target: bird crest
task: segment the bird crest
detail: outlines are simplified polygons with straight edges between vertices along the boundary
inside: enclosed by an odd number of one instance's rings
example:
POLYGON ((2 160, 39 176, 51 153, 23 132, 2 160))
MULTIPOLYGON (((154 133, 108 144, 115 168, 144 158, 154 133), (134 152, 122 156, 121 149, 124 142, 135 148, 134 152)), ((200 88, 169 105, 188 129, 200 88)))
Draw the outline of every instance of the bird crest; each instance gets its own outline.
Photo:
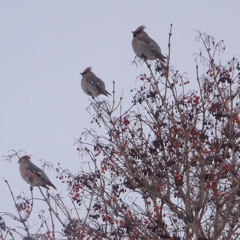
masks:
POLYGON ((134 33, 138 34, 143 31, 146 27, 147 26, 142 25, 138 27, 134 32, 134 33))
POLYGON ((81 74, 81 75, 85 75, 87 72, 91 71, 92 67, 90 67, 90 66, 86 68, 81 74))
POLYGON ((25 155, 20 158, 19 159, 18 164, 21 160, 23 163, 27 161, 31 161, 31 157, 27 155, 25 155))

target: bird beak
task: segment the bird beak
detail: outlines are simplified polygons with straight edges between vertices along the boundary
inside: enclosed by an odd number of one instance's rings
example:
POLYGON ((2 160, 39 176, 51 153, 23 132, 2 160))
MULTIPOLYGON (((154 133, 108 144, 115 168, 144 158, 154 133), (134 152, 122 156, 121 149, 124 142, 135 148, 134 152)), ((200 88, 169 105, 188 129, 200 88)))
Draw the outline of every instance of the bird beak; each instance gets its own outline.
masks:
POLYGON ((83 77, 83 73, 79 73, 82 75, 83 77))

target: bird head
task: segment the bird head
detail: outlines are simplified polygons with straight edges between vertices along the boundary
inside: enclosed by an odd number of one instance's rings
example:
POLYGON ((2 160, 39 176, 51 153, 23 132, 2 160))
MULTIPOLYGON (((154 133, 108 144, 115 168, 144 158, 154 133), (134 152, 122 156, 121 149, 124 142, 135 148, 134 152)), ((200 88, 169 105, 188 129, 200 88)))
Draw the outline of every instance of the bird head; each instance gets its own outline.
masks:
POLYGON ((81 73, 79 73, 83 76, 86 75, 90 70, 91 72, 92 67, 88 67, 81 73))
POLYGON ((139 26, 135 31, 132 31, 133 35, 133 37, 135 37, 140 33, 146 28, 144 25, 139 26))
POLYGON ((31 161, 31 160, 30 156, 26 155, 22 156, 19 160, 18 163, 22 162, 23 163, 27 163, 25 162, 31 161))

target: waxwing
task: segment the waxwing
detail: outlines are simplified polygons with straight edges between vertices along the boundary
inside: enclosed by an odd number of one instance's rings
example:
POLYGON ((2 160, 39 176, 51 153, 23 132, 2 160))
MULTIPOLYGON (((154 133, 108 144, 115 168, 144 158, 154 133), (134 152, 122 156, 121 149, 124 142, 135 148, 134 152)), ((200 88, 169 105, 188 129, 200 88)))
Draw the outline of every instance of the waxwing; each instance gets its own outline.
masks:
POLYGON ((25 155, 20 158, 18 162, 20 167, 19 166, 20 173, 22 177, 26 182, 32 186, 41 186, 49 190, 49 187, 47 186, 50 186, 57 190, 57 189, 51 182, 47 176, 42 169, 41 169, 31 162, 31 160, 30 156, 25 155))
POLYGON ((142 58, 150 60, 154 60, 158 59, 162 62, 165 63, 166 61, 165 62, 166 57, 162 55, 161 50, 158 44, 151 38, 148 35, 144 30, 147 27, 143 26, 139 26, 135 31, 132 31, 133 34, 132 45, 134 51, 137 56, 142 58))
POLYGON ((90 70, 92 69, 91 67, 87 67, 82 73, 79 73, 82 75, 81 86, 84 92, 88 95, 94 97, 96 97, 102 94, 106 96, 111 95, 105 88, 105 83, 99 78, 90 70))

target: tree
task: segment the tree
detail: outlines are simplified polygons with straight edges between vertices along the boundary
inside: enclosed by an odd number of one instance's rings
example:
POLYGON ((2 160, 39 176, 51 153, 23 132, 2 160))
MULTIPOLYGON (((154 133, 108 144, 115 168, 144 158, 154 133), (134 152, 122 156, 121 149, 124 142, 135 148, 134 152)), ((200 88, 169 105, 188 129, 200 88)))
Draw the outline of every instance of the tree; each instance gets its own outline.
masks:
POLYGON ((179 240, 186 239, 209 240, 240 239, 240 225, 239 214, 240 202, 239 149, 240 133, 239 126, 240 68, 238 60, 233 57, 225 66, 218 58, 225 49, 223 40, 216 43, 213 37, 198 31, 197 39, 203 46, 202 51, 196 55, 196 79, 189 80, 169 64, 171 55, 171 30, 169 36, 169 59, 166 67, 141 60, 136 64, 146 64, 149 73, 140 74, 138 79, 141 84, 140 89, 132 90, 133 98, 127 110, 123 110, 123 97, 116 104, 114 92, 112 103, 92 98, 90 109, 95 129, 86 129, 75 143, 80 156, 89 159, 87 170, 85 165, 79 173, 72 173, 57 166, 58 178, 68 185, 72 208, 65 199, 51 193, 45 194, 41 191, 42 196, 49 210, 49 220, 40 222, 39 230, 32 234, 30 230, 31 224, 27 220, 30 215, 34 198, 29 199, 24 196, 18 198, 19 204, 12 193, 18 215, 1 213, 1 239, 10 239, 19 234, 25 239, 154 239, 164 239, 179 240), (7 216, 21 223, 25 229, 25 233, 18 233, 15 228, 5 224, 7 216), (197 83, 193 90, 185 90, 191 87, 191 83, 197 83), (98 128, 102 129, 105 134, 98 134, 98 128), (60 223, 60 228, 54 227, 60 223))

